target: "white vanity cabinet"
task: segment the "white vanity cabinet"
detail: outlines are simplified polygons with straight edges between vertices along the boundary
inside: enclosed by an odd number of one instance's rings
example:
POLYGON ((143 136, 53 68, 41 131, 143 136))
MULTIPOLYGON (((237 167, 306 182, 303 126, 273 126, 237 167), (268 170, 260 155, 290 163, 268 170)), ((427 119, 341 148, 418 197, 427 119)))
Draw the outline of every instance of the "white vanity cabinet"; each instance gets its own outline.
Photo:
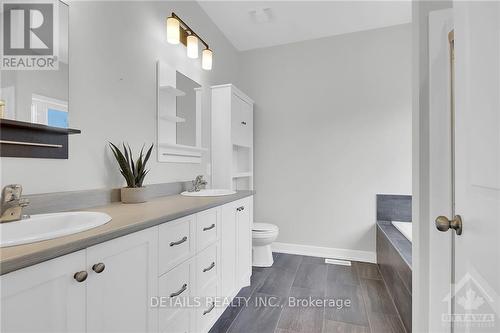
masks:
POLYGON ((124 332, 128 331, 141 332, 155 332, 157 327, 156 310, 150 307, 150 297, 157 294, 157 226, 122 237, 105 242, 71 254, 66 255, 4 275, 0 277, 1 290, 2 332, 124 332))
POLYGON ((251 242, 252 196, 236 201, 89 247, 85 249, 0 276, 1 292, 1 332, 139 332, 190 333, 207 333, 225 309, 213 303, 216 297, 234 297, 241 288, 249 285, 251 273, 251 242), (160 298, 169 301, 183 301, 185 306, 169 307, 157 306, 160 298), (200 306, 193 306, 195 297, 200 301, 200 306))
POLYGON ((1 332, 84 332, 86 323, 85 310, 86 287, 87 281, 77 282, 74 278, 74 273, 86 271, 86 254, 84 250, 70 254, 7 274, 0 276, 1 296, 1 332))
POLYGON ((223 297, 234 297, 238 293, 240 289, 250 284, 252 256, 251 237, 251 233, 253 201, 253 196, 224 205, 222 213, 221 248, 221 267, 222 271, 221 278, 221 292, 223 297))
POLYGON ((158 228, 157 226, 87 248, 87 262, 88 270, 86 303, 87 313, 87 332, 155 332, 157 328, 156 310, 150 306, 150 298, 157 295, 158 263, 158 228))

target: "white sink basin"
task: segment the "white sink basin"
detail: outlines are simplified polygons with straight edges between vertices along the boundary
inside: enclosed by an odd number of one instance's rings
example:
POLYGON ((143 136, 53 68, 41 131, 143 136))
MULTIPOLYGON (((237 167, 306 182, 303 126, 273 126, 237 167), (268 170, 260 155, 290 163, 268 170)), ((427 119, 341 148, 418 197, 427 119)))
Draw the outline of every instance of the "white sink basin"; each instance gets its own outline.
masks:
POLYGON ((232 190, 224 189, 203 189, 197 192, 190 192, 186 191, 181 193, 181 195, 185 196, 198 197, 205 197, 222 196, 235 194, 236 192, 232 190))
POLYGON ((30 218, 18 221, 4 223, 0 224, 0 247, 5 247, 29 243, 56 238, 88 230, 99 226, 111 221, 111 217, 105 213, 95 212, 63 212, 65 213, 42 214, 32 215, 30 218))

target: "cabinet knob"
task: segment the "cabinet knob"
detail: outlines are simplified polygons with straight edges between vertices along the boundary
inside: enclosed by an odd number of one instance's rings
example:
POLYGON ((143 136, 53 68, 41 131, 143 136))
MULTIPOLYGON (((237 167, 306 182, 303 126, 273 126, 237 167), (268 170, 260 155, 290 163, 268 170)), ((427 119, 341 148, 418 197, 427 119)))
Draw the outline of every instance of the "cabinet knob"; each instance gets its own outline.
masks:
POLYGON ((242 125, 246 125, 247 123, 244 121, 241 122, 242 125))
POLYGON ((105 269, 105 264, 103 263, 97 263, 92 266, 92 270, 97 273, 100 273, 104 271, 105 269))
POLYGON ((78 282, 82 282, 86 280, 88 275, 89 274, 85 271, 80 271, 74 274, 74 279, 78 282))

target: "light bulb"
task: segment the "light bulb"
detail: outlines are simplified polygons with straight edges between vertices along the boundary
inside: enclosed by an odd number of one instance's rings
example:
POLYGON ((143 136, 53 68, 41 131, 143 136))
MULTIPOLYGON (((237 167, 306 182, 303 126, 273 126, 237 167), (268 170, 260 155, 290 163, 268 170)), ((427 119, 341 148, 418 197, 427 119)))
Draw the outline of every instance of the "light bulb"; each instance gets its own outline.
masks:
POLYGON ((207 48, 202 51, 202 68, 205 70, 210 70, 212 69, 213 51, 207 48))
POLYGON ((188 37, 187 35, 187 56, 190 58, 198 58, 198 39, 197 37, 193 35, 189 35, 188 37))
POLYGON ((174 17, 168 17, 167 20, 167 41, 171 44, 179 44, 180 40, 180 24, 179 20, 174 17))

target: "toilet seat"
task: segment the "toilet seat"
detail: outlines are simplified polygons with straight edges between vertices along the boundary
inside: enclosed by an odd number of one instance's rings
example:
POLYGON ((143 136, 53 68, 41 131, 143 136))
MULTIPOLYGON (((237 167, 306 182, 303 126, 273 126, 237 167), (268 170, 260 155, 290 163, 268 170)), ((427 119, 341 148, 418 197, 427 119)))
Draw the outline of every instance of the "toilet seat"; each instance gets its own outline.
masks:
POLYGON ((253 223, 252 231, 254 232, 261 233, 268 233, 277 232, 280 230, 279 229, 276 225, 267 223, 253 223))

